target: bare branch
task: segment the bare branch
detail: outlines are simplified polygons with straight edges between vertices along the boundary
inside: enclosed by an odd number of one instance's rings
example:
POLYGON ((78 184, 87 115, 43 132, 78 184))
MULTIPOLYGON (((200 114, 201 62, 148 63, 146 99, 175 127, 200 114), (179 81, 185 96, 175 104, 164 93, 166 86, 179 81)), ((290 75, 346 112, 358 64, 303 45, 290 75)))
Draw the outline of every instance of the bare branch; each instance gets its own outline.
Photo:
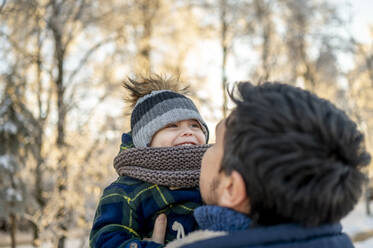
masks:
POLYGON ((89 125, 88 124, 94 116, 93 114, 101 104, 104 104, 105 99, 111 95, 111 91, 107 90, 99 97, 99 98, 96 104, 91 107, 89 112, 86 115, 89 117, 83 123, 78 126, 83 127, 87 125, 89 125))
MULTIPOLYGON (((78 9, 74 15, 74 11, 70 11, 69 10, 70 14, 66 19, 66 23, 67 23, 71 15, 72 17, 72 21, 73 25, 68 33, 68 36, 64 43, 64 47, 67 47, 73 39, 77 34, 74 30, 78 27, 80 26, 81 22, 79 22, 80 17, 81 19, 81 15, 83 12, 84 8, 86 5, 84 0, 82 1, 80 1, 80 3, 78 7, 78 9)), ((83 27, 84 30, 84 25, 82 25, 83 27)))
POLYGON ((81 60, 79 64, 75 69, 70 75, 67 81, 68 82, 73 82, 74 79, 77 74, 84 66, 87 62, 91 55, 96 51, 102 46, 112 41, 114 41, 120 37, 120 35, 119 35, 115 37, 110 37, 106 39, 100 41, 93 46, 86 52, 84 56, 81 60))
POLYGON ((80 1, 80 4, 76 13, 74 16, 73 20, 75 21, 79 20, 79 17, 80 19, 82 12, 83 14, 84 7, 86 6, 86 2, 87 1, 84 0, 80 1))
POLYGON ((19 46, 19 44, 15 41, 7 34, 1 31, 0 32, 0 36, 4 36, 11 44, 14 49, 18 52, 26 57, 27 57, 32 61, 36 60, 35 59, 35 56, 33 54, 29 53, 19 46))

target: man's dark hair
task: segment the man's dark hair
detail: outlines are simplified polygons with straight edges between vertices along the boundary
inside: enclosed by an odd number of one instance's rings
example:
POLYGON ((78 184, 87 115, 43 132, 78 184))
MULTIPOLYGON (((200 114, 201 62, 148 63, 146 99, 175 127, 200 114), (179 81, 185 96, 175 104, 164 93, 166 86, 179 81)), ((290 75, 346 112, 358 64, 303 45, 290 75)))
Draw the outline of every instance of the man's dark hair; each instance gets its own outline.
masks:
POLYGON ((355 123, 342 111, 326 100, 321 99, 309 92, 289 85, 269 82, 256 86, 246 82, 242 82, 237 85, 239 96, 235 97, 231 91, 230 96, 237 105, 226 122, 226 131, 224 139, 224 154, 222 164, 222 170, 229 174, 235 170, 243 176, 251 208, 249 216, 253 219, 253 223, 261 225, 270 225, 293 222, 307 226, 317 226, 323 224, 337 222, 353 209, 360 196, 366 176, 359 170, 370 162, 370 157, 364 148, 364 138, 362 133, 358 131, 355 123))

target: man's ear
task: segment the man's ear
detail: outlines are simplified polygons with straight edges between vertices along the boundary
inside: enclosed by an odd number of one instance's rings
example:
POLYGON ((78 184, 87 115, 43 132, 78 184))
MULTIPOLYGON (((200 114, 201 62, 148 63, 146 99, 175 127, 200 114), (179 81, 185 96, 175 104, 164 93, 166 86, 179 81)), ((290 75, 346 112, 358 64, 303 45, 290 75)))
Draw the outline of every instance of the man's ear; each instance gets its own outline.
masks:
POLYGON ((220 190, 221 196, 220 194, 218 205, 224 207, 231 208, 239 212, 248 213, 249 209, 249 201, 248 197, 246 193, 246 185, 243 178, 240 173, 236 171, 232 171, 230 175, 228 175, 223 172, 221 180, 220 190))

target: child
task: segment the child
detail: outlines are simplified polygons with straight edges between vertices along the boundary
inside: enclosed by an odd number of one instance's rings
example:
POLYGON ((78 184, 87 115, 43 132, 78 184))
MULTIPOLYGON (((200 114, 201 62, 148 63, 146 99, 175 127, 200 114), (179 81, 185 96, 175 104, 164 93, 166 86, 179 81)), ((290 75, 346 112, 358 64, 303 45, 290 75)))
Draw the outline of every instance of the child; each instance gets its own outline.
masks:
POLYGON ((114 165, 119 175, 118 179, 105 189, 99 203, 90 235, 90 247, 158 247, 162 245, 150 241, 145 241, 144 238, 151 236, 155 219, 160 213, 165 213, 167 217, 166 243, 196 229, 197 225, 192 215, 194 209, 202 204, 198 186, 199 171, 201 159, 205 151, 209 133, 207 126, 192 101, 181 93, 174 81, 165 79, 158 76, 147 78, 142 78, 141 82, 130 79, 123 85, 131 94, 130 98, 133 108, 131 115, 131 133, 122 135, 122 143, 120 152, 114 161, 114 165))

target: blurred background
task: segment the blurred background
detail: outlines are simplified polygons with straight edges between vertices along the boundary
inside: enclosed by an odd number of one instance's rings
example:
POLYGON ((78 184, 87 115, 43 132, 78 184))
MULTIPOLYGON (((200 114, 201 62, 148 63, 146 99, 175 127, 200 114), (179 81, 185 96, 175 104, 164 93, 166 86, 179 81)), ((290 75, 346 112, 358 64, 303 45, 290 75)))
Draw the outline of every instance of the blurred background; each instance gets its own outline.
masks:
MULTIPOLYGON (((196 101, 211 131, 220 119, 228 114, 232 107, 225 92, 236 81, 249 80, 254 83, 266 81, 278 81, 302 87, 332 101, 356 121, 366 138, 366 146, 373 152, 373 15, 373 1, 367 0, 99 0, 0 0, 0 247, 88 247, 88 236, 96 206, 103 189, 116 177, 112 162, 119 149, 121 132, 129 130, 129 120, 121 84, 126 77, 141 73, 156 73, 179 77, 185 85, 191 85, 192 98, 196 101)), ((373 218, 369 213, 369 199, 373 197, 368 183, 364 195, 354 212, 344 220, 344 226, 358 247, 373 247, 373 218)), ((371 179, 373 172, 371 167, 365 171, 371 179)))

